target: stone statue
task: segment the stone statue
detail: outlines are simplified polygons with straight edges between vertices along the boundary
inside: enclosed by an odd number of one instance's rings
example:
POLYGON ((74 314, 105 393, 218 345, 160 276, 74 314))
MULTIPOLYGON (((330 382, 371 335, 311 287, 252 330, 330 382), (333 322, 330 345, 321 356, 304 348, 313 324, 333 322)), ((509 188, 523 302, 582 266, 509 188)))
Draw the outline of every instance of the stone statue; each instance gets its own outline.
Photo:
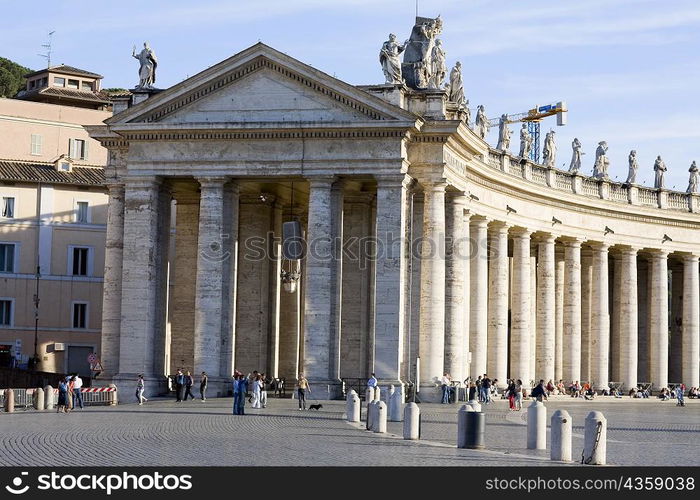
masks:
POLYGON ((417 17, 404 53, 404 58, 402 66, 402 71, 406 84, 410 87, 416 89, 423 89, 429 87, 432 81, 433 68, 432 61, 433 49, 435 45, 435 39, 442 31, 442 21, 439 15, 436 19, 420 17, 417 17))
POLYGON ((636 154, 636 150, 631 150, 628 158, 629 168, 628 176, 625 184, 636 184, 636 177, 638 169, 638 163, 636 154))
POLYGON ((572 143, 572 151, 573 149, 571 164, 570 162, 569 172, 576 173, 580 170, 581 166, 581 156, 586 153, 582 153, 582 145, 578 138, 575 138, 572 143))
POLYGON ((689 170, 690 174, 689 179, 689 184, 687 189, 687 193, 696 193, 700 192, 700 173, 695 161, 693 161, 691 165, 689 170))
POLYGON ((489 129, 489 125, 488 120, 485 113, 485 109, 483 105, 479 105, 477 112, 477 115, 475 121, 475 131, 481 139, 485 139, 488 133, 489 129))
POLYGON ((554 137, 555 133, 553 130, 550 130, 545 137, 543 153, 543 163, 545 167, 551 168, 555 168, 556 154, 556 150, 557 150, 554 137))
POLYGON ((533 139, 529 133, 527 129, 527 124, 523 123, 520 133, 520 152, 519 156, 525 159, 529 158, 531 150, 533 139))
POLYGON ((438 89, 442 88, 445 78, 447 70, 446 61, 446 55, 442 47, 442 40, 437 39, 433 48, 431 56, 431 79, 429 83, 430 88, 434 89, 438 89))
POLYGON ((402 84, 403 82, 401 67, 400 54, 404 51, 408 40, 402 46, 396 42, 396 35, 392 33, 389 36, 389 40, 383 43, 379 58, 385 78, 387 84, 402 84))
POLYGON ((450 72, 449 91, 448 100, 455 103, 460 107, 464 105, 465 99, 461 69, 461 62, 457 62, 450 72))
POLYGON ((657 156, 654 165, 654 170, 656 174, 655 177, 655 183, 654 187, 657 189, 664 189, 664 175, 667 170, 667 168, 665 164, 661 158, 661 156, 657 156))
POLYGON ((465 102, 464 107, 465 113, 466 115, 465 120, 468 127, 470 127, 471 123, 471 111, 469 107, 469 102, 468 98, 465 102))
POLYGON ((149 47, 148 42, 144 42, 144 47, 138 55, 135 52, 136 47, 134 45, 132 52, 133 57, 139 60, 140 64, 139 75, 140 81, 136 89, 152 89, 156 79, 157 58, 153 50, 149 47))
POLYGON ((600 179, 608 179, 609 158, 608 160, 607 155, 608 146, 606 141, 601 141, 598 146, 596 150, 596 155, 593 172, 593 177, 600 179))
POLYGON ((497 148, 498 149, 504 152, 508 150, 510 143, 511 132, 508 126, 508 114, 503 114, 499 120, 499 137, 498 141, 497 148))

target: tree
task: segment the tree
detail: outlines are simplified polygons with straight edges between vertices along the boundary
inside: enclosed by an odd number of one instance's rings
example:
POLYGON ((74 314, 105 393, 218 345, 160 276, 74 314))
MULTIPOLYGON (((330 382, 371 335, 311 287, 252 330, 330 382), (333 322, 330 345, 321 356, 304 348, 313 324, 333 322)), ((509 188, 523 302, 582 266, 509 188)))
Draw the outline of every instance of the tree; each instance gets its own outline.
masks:
POLYGON ((8 59, 0 57, 0 97, 5 97, 12 98, 21 90, 26 86, 24 75, 33 71, 16 63, 8 59))

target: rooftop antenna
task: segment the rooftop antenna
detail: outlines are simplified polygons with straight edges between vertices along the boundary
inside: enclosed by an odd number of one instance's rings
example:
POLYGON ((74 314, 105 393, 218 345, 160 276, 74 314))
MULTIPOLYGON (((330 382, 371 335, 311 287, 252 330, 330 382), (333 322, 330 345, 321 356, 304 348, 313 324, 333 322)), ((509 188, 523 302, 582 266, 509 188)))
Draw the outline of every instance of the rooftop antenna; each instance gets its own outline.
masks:
POLYGON ((47 59, 47 68, 51 67, 52 40, 52 37, 55 32, 55 30, 48 32, 48 41, 46 44, 42 44, 42 47, 46 49, 46 53, 42 54, 37 54, 41 57, 43 57, 47 59))

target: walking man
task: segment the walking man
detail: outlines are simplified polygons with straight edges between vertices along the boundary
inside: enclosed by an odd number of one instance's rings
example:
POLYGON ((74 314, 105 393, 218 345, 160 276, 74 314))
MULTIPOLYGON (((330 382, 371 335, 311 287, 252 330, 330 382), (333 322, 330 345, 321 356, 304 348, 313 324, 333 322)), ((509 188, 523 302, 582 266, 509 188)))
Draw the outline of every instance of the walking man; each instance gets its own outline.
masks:
POLYGON ((208 377, 206 373, 207 372, 202 372, 200 382, 200 392, 201 400, 202 402, 206 401, 206 392, 208 381, 208 377))
POLYGON ((311 393, 311 391, 307 380, 302 373, 300 373, 297 385, 299 405, 299 410, 306 410, 306 392, 311 393))
POLYGON ((83 398, 81 390, 83 385, 83 381, 77 373, 73 376, 75 377, 73 387, 74 401, 74 405, 73 403, 74 408, 78 406, 82 409, 84 408, 83 398))
POLYGON ((180 367, 177 371, 175 378, 176 403, 182 401, 182 395, 184 388, 185 378, 181 368, 180 367))
POLYGON ((144 401, 149 401, 143 395, 145 386, 143 374, 139 374, 138 377, 136 389, 136 396, 138 401, 138 405, 142 405, 144 401))
POLYGON ((188 394, 193 401, 195 398, 192 392, 192 388, 194 381, 194 380, 190 372, 191 371, 187 371, 184 378, 185 382, 185 389, 184 400, 186 401, 188 396, 188 394))

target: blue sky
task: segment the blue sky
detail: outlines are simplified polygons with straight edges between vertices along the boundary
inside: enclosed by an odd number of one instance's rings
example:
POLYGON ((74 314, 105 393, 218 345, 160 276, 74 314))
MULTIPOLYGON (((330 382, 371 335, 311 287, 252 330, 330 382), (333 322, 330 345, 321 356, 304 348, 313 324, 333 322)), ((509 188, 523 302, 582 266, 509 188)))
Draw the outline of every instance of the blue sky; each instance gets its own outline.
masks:
MULTIPOLYGON (((569 164, 572 138, 578 137, 584 145, 584 171, 590 174, 597 142, 608 141, 612 178, 626 179, 628 152, 636 148, 640 165, 639 180, 651 185, 655 155, 662 155, 669 169, 667 186, 685 191, 691 160, 700 160, 700 2, 693 0, 419 0, 419 15, 431 17, 441 14, 445 25, 441 37, 450 67, 456 60, 462 61, 466 94, 472 107, 483 103, 489 117, 525 111, 538 104, 567 100, 569 111, 567 127, 556 127, 553 119, 543 122, 543 130, 556 129, 558 149, 557 165, 569 164)), ((166 88, 260 41, 352 84, 383 83, 377 52, 391 31, 401 40, 408 38, 415 16, 416 0, 261 0, 256 2, 211 0, 155 0, 117 4, 66 1, 38 2, 31 9, 21 2, 0 0, 0 6, 7 24, 0 33, 0 54, 35 70, 46 64, 39 54, 48 31, 55 30, 53 64, 63 63, 101 73, 106 87, 133 87, 137 82, 138 62, 130 57, 132 48, 148 40, 159 60, 156 86, 166 88)), ((493 129, 488 139, 495 145, 497 132, 493 129)))

